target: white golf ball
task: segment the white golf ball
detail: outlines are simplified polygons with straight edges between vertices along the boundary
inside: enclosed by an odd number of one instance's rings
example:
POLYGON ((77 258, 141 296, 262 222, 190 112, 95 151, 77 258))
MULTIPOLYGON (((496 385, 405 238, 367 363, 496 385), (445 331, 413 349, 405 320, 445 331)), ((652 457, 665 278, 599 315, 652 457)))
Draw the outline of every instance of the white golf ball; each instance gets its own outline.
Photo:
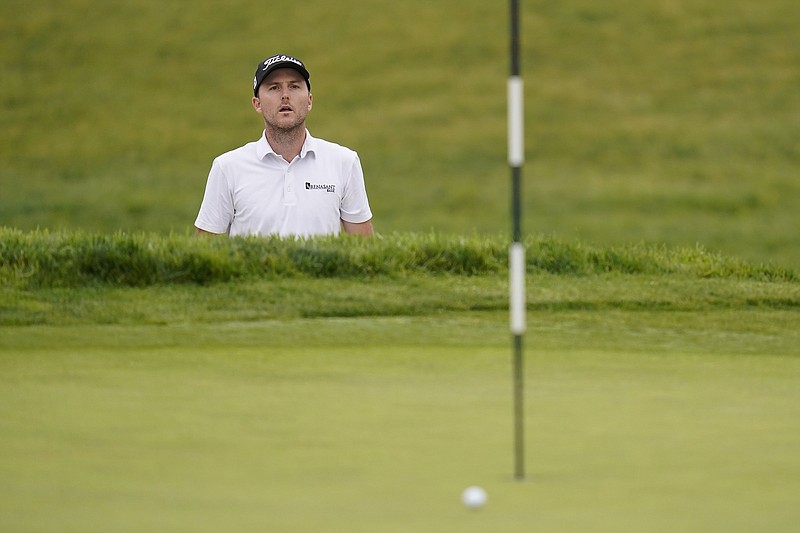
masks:
POLYGON ((470 486, 465 489, 462 494, 462 501, 465 506, 472 509, 477 509, 486 504, 488 497, 486 491, 482 488, 478 486, 470 486))

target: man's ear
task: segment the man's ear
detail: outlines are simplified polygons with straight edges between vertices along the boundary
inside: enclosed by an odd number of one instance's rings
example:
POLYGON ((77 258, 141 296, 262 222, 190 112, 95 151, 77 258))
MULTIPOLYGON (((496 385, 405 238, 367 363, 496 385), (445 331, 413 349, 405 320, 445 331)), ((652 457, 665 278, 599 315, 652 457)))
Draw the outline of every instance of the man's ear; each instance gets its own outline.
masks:
POLYGON ((256 112, 261 113, 261 105, 260 100, 259 98, 254 96, 252 100, 252 104, 256 112))

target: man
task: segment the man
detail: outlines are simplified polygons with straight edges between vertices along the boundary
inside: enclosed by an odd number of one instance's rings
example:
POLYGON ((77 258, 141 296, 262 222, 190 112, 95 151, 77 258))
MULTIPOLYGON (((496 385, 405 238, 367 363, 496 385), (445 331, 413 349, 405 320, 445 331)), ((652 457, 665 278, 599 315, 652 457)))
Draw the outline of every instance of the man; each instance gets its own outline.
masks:
POLYGON ((259 63, 255 73, 253 107, 264 119, 264 132, 258 140, 221 155, 214 160, 209 174, 203 199, 195 224, 197 234, 306 236, 336 234, 343 230, 350 234, 373 235, 372 216, 366 192, 362 168, 357 154, 352 150, 311 136, 306 127, 306 119, 313 101, 308 70, 300 60, 287 55, 275 55, 259 63))

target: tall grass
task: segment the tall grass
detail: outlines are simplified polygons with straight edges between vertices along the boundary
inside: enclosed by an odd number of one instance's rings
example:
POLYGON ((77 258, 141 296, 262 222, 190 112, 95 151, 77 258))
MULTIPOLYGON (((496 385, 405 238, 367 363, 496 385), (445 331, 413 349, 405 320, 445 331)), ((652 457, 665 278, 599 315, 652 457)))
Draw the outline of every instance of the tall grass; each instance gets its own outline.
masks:
MULTIPOLYGON (((137 233, 96 234, 81 232, 22 231, 0 228, 0 280, 18 287, 71 287, 98 284, 129 286, 146 286, 158 284, 207 284, 226 281, 283 277, 342 277, 401 276, 414 273, 472 275, 503 275, 507 267, 507 240, 500 236, 457 237, 452 235, 399 233, 368 239, 347 236, 307 239, 254 238, 201 239, 185 234, 166 235, 137 233)), ((597 247, 577 241, 566 241, 557 237, 539 236, 526 239, 528 271, 572 275, 613 274, 683 274, 696 277, 794 281, 798 279, 796 271, 771 265, 757 265, 702 249, 640 244, 615 247, 597 247)))

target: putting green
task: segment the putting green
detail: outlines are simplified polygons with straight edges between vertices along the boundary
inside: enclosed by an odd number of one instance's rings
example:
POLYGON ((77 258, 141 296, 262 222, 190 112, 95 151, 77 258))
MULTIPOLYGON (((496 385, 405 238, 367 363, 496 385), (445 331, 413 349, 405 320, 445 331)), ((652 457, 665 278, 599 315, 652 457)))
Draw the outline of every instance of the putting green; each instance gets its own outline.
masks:
MULTIPOLYGON (((513 482, 509 349, 500 313, 433 318, 325 319, 212 326, 27 328, 28 346, 0 349, 0 524, 2 530, 71 531, 632 531, 789 531, 798 521, 800 418, 800 359, 789 353, 738 353, 702 350, 691 340, 678 351, 661 345, 666 330, 646 326, 619 338, 640 338, 642 349, 538 348, 557 339, 556 317, 529 336, 526 358, 527 482, 513 482), (476 512, 462 507, 460 493, 468 485, 481 485, 489 494, 488 506, 476 512)), ((8 328, 11 339, 26 328, 8 328)))

